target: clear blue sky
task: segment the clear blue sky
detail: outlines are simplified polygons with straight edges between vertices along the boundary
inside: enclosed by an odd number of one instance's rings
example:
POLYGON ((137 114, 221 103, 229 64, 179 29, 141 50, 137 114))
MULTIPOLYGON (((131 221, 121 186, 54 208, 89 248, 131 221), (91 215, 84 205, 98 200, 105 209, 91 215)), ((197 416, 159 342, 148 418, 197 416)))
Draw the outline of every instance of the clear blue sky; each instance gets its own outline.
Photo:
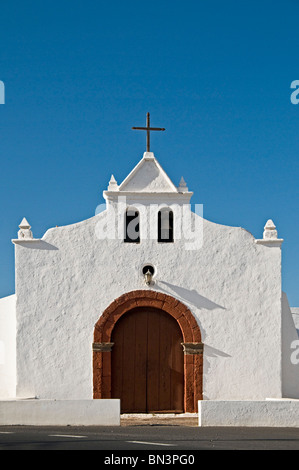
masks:
POLYGON ((145 124, 146 111, 151 112, 151 125, 166 127, 166 132, 152 134, 151 145, 156 157, 176 185, 182 175, 194 194, 192 202, 204 204, 204 217, 218 223, 246 228, 257 238, 262 237, 264 223, 271 217, 277 226, 279 236, 283 238, 283 289, 287 292, 291 306, 299 306, 299 192, 298 188, 299 106, 291 103, 291 81, 299 79, 299 3, 295 0, 233 0, 152 0, 148 2, 133 0, 67 0, 11 0, 0 4, 0 79, 5 83, 6 103, 0 106, 0 155, 1 159, 0 186, 1 221, 0 232, 0 298, 14 292, 14 248, 10 240, 16 236, 19 224, 24 216, 30 221, 35 238, 41 237, 48 228, 72 223, 92 217, 113 172, 119 184, 140 159, 145 149, 145 135, 130 128, 145 124))

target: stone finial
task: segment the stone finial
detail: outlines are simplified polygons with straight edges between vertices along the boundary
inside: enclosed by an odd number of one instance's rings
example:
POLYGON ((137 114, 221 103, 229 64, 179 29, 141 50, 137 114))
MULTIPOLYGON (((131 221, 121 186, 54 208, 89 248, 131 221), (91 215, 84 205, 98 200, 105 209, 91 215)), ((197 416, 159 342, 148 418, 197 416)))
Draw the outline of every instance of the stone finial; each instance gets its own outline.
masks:
POLYGON ((272 220, 270 219, 269 219, 266 224, 264 228, 263 237, 263 239, 267 240, 268 239, 277 239, 277 232, 276 227, 272 220))
POLYGON ((31 230, 31 227, 26 218, 23 218, 23 219, 20 225, 19 226, 20 230, 18 232, 18 239, 28 240, 29 239, 33 239, 33 235, 31 230))
POLYGON ((182 193, 187 192, 188 192, 188 188, 186 183, 183 177, 182 176, 178 187, 178 191, 182 193))
POLYGON ((266 224, 264 228, 263 237, 262 239, 257 239, 256 238, 255 243, 266 246, 276 246, 280 247, 284 240, 277 237, 277 232, 276 227, 274 223, 271 219, 269 219, 266 224))
POLYGON ((108 190, 109 191, 114 191, 119 189, 119 188, 116 181, 114 177, 114 175, 112 175, 109 183, 108 190))

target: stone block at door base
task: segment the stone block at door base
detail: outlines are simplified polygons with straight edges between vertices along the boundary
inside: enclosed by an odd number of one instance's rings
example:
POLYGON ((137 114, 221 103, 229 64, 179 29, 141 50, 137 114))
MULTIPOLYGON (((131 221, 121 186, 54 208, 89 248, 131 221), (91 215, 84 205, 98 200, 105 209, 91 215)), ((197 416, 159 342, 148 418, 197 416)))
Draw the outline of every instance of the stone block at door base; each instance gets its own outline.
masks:
POLYGON ((227 426, 268 427, 299 427, 299 400, 287 399, 267 399, 263 401, 218 401, 206 400, 198 402, 198 412, 199 426, 211 426, 227 426))
POLYGON ((0 425, 34 425, 38 426, 47 425, 59 426, 74 425, 92 425, 115 426, 120 425, 120 400, 116 399, 90 400, 49 400, 30 399, 26 400, 14 400, 0 401, 0 425))

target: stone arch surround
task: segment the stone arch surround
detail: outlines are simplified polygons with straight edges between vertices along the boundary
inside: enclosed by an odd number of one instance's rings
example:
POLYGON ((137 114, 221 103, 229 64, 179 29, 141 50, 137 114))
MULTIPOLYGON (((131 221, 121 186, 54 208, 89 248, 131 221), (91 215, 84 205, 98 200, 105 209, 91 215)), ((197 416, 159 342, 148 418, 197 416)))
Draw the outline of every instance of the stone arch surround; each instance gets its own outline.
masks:
POLYGON ((203 345, 201 342, 201 333, 197 323, 189 308, 177 299, 168 295, 154 291, 140 290, 136 290, 122 295, 111 303, 104 311, 95 326, 94 332, 93 355, 93 399, 111 398, 111 353, 113 345, 111 342, 111 337, 114 326, 120 317, 136 307, 154 307, 162 310, 172 316, 177 322, 182 332, 184 353, 184 402, 185 412, 197 412, 197 401, 202 399, 203 354, 203 345))

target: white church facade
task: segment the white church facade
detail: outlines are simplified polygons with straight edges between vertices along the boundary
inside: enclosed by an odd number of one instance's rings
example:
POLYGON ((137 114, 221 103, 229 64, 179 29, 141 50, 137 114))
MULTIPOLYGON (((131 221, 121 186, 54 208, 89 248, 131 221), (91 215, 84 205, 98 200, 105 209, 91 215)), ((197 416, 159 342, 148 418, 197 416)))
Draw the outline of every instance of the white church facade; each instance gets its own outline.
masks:
POLYGON ((291 310, 281 286, 281 253, 283 240, 279 238, 273 221, 269 219, 259 240, 243 228, 220 225, 204 219, 199 205, 194 211, 191 204, 191 194, 182 178, 178 187, 174 185, 152 152, 145 152, 138 164, 120 185, 112 178, 104 195, 105 203, 92 218, 71 225, 49 229, 41 239, 35 239, 28 221, 23 218, 17 238, 12 240, 15 246, 16 294, 0 300, 0 400, 36 399, 41 400, 87 400, 120 399, 122 413, 197 413, 200 401, 255 401, 293 399, 299 398, 299 365, 292 358, 298 337, 296 326, 297 309, 291 310))

